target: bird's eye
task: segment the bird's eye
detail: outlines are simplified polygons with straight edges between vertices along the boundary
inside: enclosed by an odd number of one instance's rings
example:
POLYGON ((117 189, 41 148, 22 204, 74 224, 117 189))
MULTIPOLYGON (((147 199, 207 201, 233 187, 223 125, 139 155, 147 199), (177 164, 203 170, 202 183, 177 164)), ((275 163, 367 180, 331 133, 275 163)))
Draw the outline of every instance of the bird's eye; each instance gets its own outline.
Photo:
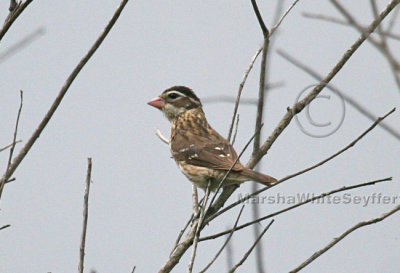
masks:
POLYGON ((172 93, 168 94, 168 97, 172 99, 175 99, 179 97, 180 96, 176 93, 172 93))

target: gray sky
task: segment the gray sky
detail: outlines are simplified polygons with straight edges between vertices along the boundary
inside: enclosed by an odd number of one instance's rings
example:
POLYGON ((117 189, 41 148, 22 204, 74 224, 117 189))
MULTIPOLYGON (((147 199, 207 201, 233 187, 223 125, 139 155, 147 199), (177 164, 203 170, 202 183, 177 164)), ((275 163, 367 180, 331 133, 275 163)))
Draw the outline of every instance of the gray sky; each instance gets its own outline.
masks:
MULTIPOLYGON (((103 272, 130 272, 135 264, 138 272, 156 272, 166 260, 178 233, 191 213, 191 184, 180 172, 171 158, 168 147, 155 136, 156 126, 167 136, 171 125, 160 113, 145 103, 170 86, 180 84, 193 88, 201 99, 220 94, 235 96, 244 71, 262 42, 262 35, 249 1, 135 1, 131 0, 108 37, 74 82, 56 114, 15 174, 17 180, 6 186, 1 203, 0 225, 11 224, 10 228, 0 231, 0 271, 5 273, 46 272, 72 272, 77 269, 82 218, 82 209, 87 156, 93 157, 93 169, 85 266, 103 272)), ((0 147, 10 143, 19 102, 19 90, 24 90, 24 102, 18 138, 26 141, 44 115, 69 74, 103 29, 119 3, 115 1, 44 1, 32 2, 1 42, 0 53, 41 26, 46 30, 44 35, 0 65, 1 84, 0 119, 2 129, 0 147)), ((275 53, 276 48, 284 50, 325 76, 359 35, 351 28, 301 17, 305 11, 338 16, 328 1, 301 1, 283 23, 277 36, 271 56, 270 74, 272 82, 284 82, 284 86, 271 91, 266 100, 263 139, 270 133, 302 90, 316 81, 275 53)), ((265 262, 268 272, 288 272, 355 223, 375 217, 400 203, 400 198, 393 204, 311 204, 277 217, 263 240, 265 262)), ((318 169, 291 180, 267 192, 269 196, 287 196, 305 193, 316 194, 346 185, 392 176, 394 181, 348 192, 352 196, 368 197, 374 193, 390 196, 399 196, 400 142, 380 128, 376 128, 354 147, 341 156, 318 169)), ((335 272, 398 272, 400 256, 399 247, 399 215, 394 215, 383 222, 355 232, 305 269, 304 272, 325 272, 328 267, 335 272)), ((347 104, 344 121, 337 132, 324 138, 315 138, 303 133, 293 120, 262 161, 260 170, 279 178, 307 167, 329 156, 349 143, 371 125, 370 121, 347 104)), ((370 44, 365 43, 333 80, 334 84, 379 117, 400 104, 400 97, 386 60, 370 44)), ((314 121, 335 123, 343 112, 338 98, 327 90, 322 93, 332 99, 318 99, 309 109, 314 121)), ((210 103, 204 106, 209 121, 223 136, 227 134, 234 104, 210 103)), ((238 138, 234 147, 239 151, 253 134, 256 108, 250 104, 239 107, 240 119, 238 138)), ((252 229, 236 232, 232 240, 235 261, 239 260, 254 241, 252 229)), ((194 271, 202 269, 223 243, 223 239, 200 244, 194 271)), ((357 0, 345 4, 365 25, 373 20, 368 1, 357 0)), ((238 210, 233 210, 204 230, 204 235, 224 230, 234 224, 238 210)), ((258 91, 259 60, 249 77, 243 92, 244 98, 255 98, 258 91)), ((276 1, 258 1, 267 25, 271 26, 276 1)), ((260 214, 265 215, 288 205, 276 204, 260 204, 260 214)), ((222 255, 209 272, 226 272, 226 255, 222 255)), ((387 119, 388 124, 400 131, 399 110, 387 119)), ((254 272, 255 264, 253 254, 238 272, 254 272)), ((246 183, 230 199, 235 202, 240 194, 250 193, 251 183, 246 183)), ((185 255, 174 272, 186 272, 190 255, 185 255)), ((241 223, 251 218, 251 204, 245 206, 241 223)), ((8 0, 0 3, 0 18, 7 16, 8 0)), ((5 168, 9 151, 0 154, 0 165, 5 168)), ((307 130, 321 134, 322 129, 310 126, 307 130)), ((378 1, 381 10, 388 1, 378 1)), ((247 162, 249 151, 244 154, 242 161, 247 162)), ((393 32, 400 33, 398 21, 393 32)), ((308 122, 303 113, 299 120, 308 122)))

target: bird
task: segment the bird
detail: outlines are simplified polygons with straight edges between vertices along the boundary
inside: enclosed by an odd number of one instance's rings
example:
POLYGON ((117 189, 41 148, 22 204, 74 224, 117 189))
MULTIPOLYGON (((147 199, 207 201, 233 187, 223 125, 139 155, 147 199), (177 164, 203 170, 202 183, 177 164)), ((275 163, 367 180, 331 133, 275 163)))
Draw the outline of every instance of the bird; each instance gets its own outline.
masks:
POLYGON ((269 187, 278 181, 270 176, 253 170, 242 165, 232 145, 222 136, 209 125, 202 107, 201 101, 190 88, 183 86, 174 86, 163 91, 161 95, 149 101, 148 105, 152 106, 162 111, 165 116, 171 123, 171 133, 169 143, 172 156, 180 169, 185 176, 196 185, 204 190, 208 189, 215 192, 219 187, 222 180, 221 187, 232 185, 238 185, 246 181, 254 181, 269 187))

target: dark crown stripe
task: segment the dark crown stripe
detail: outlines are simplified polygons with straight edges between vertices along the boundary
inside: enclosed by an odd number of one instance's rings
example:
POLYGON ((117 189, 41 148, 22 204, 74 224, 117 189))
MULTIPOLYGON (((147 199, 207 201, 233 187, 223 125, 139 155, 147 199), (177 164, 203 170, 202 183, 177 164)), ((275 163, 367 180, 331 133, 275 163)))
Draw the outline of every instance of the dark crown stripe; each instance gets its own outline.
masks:
POLYGON ((165 93, 171 91, 177 91, 199 102, 200 102, 200 100, 190 88, 183 86, 174 86, 172 87, 167 89, 162 93, 165 93))

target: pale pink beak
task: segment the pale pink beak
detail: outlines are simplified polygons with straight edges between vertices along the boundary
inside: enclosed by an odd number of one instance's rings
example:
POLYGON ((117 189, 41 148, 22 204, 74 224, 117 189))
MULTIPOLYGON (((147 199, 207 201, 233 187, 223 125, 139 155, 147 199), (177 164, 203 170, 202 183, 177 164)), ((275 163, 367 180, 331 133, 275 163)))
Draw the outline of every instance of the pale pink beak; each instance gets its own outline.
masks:
POLYGON ((162 109, 164 107, 165 103, 163 99, 159 97, 155 97, 157 98, 153 98, 150 102, 149 100, 148 105, 152 106, 158 109, 162 109))

